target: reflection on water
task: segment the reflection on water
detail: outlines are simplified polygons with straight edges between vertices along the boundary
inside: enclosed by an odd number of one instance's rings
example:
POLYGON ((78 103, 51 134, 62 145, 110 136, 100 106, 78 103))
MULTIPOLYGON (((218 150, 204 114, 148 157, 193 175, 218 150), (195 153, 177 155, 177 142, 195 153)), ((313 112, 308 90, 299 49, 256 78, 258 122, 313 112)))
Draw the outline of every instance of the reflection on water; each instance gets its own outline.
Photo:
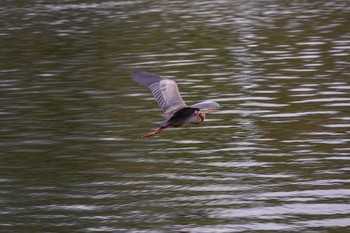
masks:
POLYGON ((349 59, 350 37, 348 28, 350 5, 348 1, 242 1, 93 1, 88 3, 77 0, 62 1, 58 3, 38 0, 30 3, 19 1, 1 1, 0 8, 3 19, 0 23, 0 77, 0 145, 1 149, 0 178, 0 227, 6 232, 240 232, 248 231, 289 232, 333 231, 344 232, 350 227, 349 183, 350 127, 349 108, 350 104, 349 59), (131 80, 130 73, 136 66, 177 80, 184 99, 190 104, 206 99, 218 101, 222 106, 221 111, 208 115, 208 119, 204 124, 170 129, 150 139, 143 139, 139 136, 156 126, 152 123, 160 120, 161 113, 150 94, 131 80))

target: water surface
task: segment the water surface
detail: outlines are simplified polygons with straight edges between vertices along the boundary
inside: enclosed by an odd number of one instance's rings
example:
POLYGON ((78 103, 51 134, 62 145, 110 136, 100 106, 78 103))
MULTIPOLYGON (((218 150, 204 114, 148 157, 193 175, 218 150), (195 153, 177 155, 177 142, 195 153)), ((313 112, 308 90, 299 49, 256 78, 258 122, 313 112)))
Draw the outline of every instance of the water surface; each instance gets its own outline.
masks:
POLYGON ((344 0, 328 1, 181 1, 92 1, 68 0, 57 2, 37 0, 30 3, 19 1, 1 1, 0 8, 2 18, 0 22, 0 126, 0 229, 4 232, 253 232, 347 232, 350 227, 349 183, 350 127, 350 44, 349 23, 350 3, 344 0), (149 92, 132 81, 129 75, 135 67, 176 79, 184 99, 190 104, 207 99, 218 101, 222 106, 219 112, 208 115, 205 123, 167 130, 152 138, 142 140, 141 135, 155 128, 155 123, 161 120, 161 112, 149 92))

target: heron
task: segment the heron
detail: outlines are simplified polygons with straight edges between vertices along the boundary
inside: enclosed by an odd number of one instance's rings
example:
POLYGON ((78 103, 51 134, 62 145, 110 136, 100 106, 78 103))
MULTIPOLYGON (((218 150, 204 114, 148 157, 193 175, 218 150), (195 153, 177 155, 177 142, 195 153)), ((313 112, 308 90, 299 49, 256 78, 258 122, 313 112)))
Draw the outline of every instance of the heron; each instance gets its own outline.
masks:
POLYGON ((134 69, 132 75, 133 79, 138 83, 150 89, 159 106, 161 107, 164 112, 163 114, 164 120, 158 123, 159 128, 146 134, 142 135, 143 139, 149 137, 161 132, 166 129, 170 127, 178 127, 188 123, 199 124, 203 122, 205 118, 207 112, 212 112, 217 111, 217 108, 221 106, 217 102, 211 101, 206 101, 202 102, 189 106, 186 105, 181 96, 176 82, 174 80, 160 76, 159 75, 147 72, 140 69, 134 69))

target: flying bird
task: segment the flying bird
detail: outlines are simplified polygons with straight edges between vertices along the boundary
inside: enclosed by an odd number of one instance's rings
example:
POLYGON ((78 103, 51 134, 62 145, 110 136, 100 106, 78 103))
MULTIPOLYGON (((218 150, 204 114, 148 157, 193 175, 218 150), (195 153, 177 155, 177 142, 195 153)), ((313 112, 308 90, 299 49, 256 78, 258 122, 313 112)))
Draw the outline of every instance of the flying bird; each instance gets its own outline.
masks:
POLYGON ((220 105, 213 101, 206 101, 202 102, 189 106, 186 105, 181 96, 177 85, 175 81, 167 78, 162 77, 158 75, 146 72, 140 69, 135 69, 132 74, 133 79, 138 83, 150 89, 157 102, 164 112, 163 117, 166 119, 158 124, 159 128, 153 131, 143 135, 144 138, 152 136, 170 127, 176 127, 181 126, 187 123, 191 123, 198 124, 203 122, 205 118, 205 114, 208 112, 214 112, 220 105))

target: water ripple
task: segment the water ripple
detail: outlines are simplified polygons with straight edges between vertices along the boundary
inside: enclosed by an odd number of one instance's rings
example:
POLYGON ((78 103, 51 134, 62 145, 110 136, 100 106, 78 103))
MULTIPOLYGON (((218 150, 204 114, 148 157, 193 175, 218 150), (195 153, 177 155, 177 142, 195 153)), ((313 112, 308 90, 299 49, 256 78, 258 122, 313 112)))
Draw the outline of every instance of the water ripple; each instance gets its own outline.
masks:
POLYGON ((1 20, 0 87, 0 155, 0 228, 5 232, 83 232, 341 232, 348 232, 350 208, 348 183, 350 146, 349 88, 349 0, 322 1, 212 1, 145 1, 59 1, 38 0, 34 1, 3 0, 0 5, 1 20), (176 80, 183 97, 189 105, 203 99, 218 101, 222 107, 218 113, 208 114, 205 123, 169 129, 153 137, 144 139, 139 136, 156 128, 155 122, 161 120, 161 111, 148 90, 135 84, 130 76, 133 68, 141 68, 176 80))

